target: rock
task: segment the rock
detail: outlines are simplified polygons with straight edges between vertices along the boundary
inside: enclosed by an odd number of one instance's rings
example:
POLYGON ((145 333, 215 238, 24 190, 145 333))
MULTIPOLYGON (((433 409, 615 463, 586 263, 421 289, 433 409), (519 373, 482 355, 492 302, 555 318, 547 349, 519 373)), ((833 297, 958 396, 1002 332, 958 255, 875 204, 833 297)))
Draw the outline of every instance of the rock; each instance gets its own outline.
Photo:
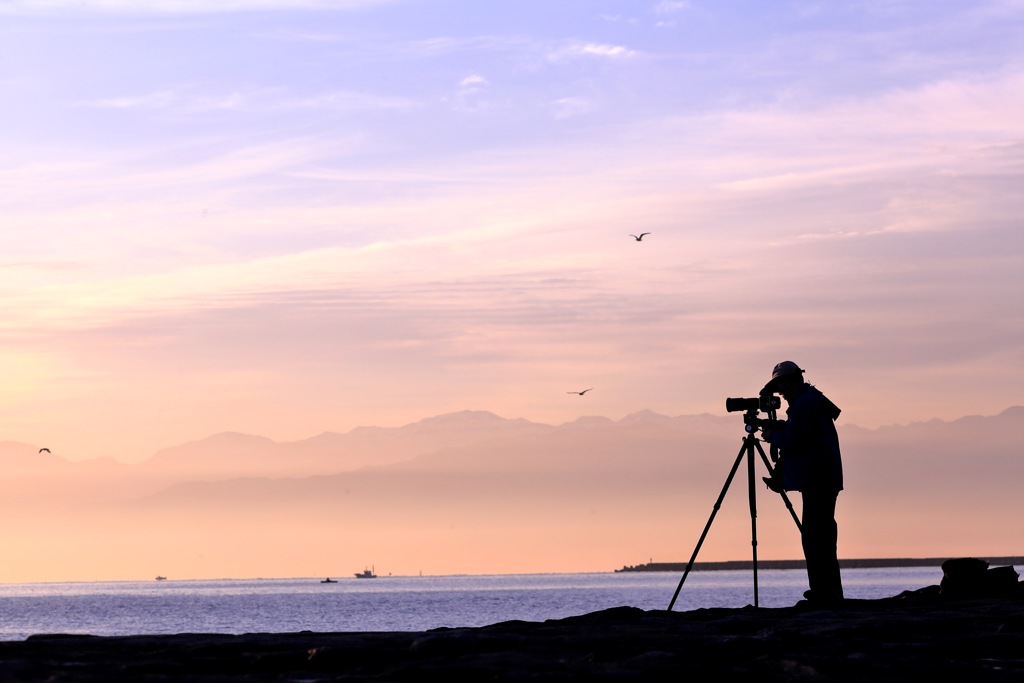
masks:
POLYGON ((940 583, 940 595, 949 598, 975 598, 1008 596, 1018 590, 1019 576, 1012 566, 990 568, 987 561, 976 558, 959 558, 947 560, 942 563, 943 577, 940 583))
POLYGON ((449 628, 420 632, 201 634, 113 637, 49 634, 0 643, 0 682, 45 681, 57 683, 94 683, 103 682, 251 683, 275 681, 442 681, 573 682, 607 681, 754 680, 763 683, 799 680, 887 683, 924 679, 980 681, 1024 681, 1024 584, 1017 582, 1008 594, 998 598, 951 597, 935 585, 881 600, 848 600, 838 607, 822 608, 803 602, 784 608, 701 609, 685 612, 620 607, 569 618, 539 622, 510 621, 477 628, 449 628))

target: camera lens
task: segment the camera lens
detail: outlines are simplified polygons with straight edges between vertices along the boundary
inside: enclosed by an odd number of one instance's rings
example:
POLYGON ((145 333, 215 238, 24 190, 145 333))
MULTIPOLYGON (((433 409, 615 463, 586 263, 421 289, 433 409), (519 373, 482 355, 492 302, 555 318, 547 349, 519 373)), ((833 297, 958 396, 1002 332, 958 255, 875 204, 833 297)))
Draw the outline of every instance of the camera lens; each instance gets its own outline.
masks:
POLYGON ((726 398, 726 411, 731 412, 750 410, 759 410, 759 398, 726 398))

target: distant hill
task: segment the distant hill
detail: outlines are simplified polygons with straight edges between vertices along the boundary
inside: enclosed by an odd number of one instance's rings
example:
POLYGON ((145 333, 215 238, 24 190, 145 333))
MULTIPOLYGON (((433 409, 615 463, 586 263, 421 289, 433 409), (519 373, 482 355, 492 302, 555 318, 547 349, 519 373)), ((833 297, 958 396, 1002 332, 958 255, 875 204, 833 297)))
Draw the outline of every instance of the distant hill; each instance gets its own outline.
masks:
MULTIPOLYGON (((742 419, 735 415, 664 416, 644 410, 617 420, 594 416, 559 425, 547 425, 466 410, 395 428, 360 428, 345 434, 326 433, 298 442, 275 442, 260 436, 225 433, 164 450, 140 464, 71 463, 27 445, 0 444, 0 455, 7 469, 0 483, 0 508, 15 524, 7 536, 9 568, 24 563, 53 568, 55 580, 69 567, 89 579, 88 569, 117 556, 127 576, 291 576, 345 574, 371 563, 391 573, 486 573, 548 571, 608 571, 630 557, 683 559, 691 552, 743 442, 742 419)), ((868 430, 839 422, 847 484, 839 503, 841 557, 1019 556, 1024 535, 1024 464, 1019 437, 1024 429, 1024 407, 997 414, 868 430)), ((698 560, 715 562, 744 560, 750 553, 750 524, 745 470, 735 479, 698 560)), ((759 557, 780 560, 801 556, 797 532, 780 499, 766 490, 757 477, 759 557)))
POLYGON ((138 463, 139 470, 206 480, 244 476, 269 477, 297 477, 336 473, 396 463, 445 448, 463 446, 496 438, 545 432, 554 428, 520 419, 509 420, 485 411, 463 411, 425 419, 399 428, 360 427, 344 434, 328 432, 300 441, 276 442, 263 437, 236 433, 224 433, 159 451, 151 459, 138 463))

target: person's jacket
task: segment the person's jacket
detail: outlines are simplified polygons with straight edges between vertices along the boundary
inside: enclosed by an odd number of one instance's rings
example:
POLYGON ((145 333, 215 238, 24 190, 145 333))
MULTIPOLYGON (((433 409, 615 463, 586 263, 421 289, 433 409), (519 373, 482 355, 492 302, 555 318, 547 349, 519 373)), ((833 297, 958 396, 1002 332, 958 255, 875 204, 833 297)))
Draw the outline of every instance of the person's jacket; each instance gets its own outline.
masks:
POLYGON ((834 422, 840 414, 840 409, 812 385, 805 383, 786 411, 788 418, 773 428, 767 436, 768 441, 779 448, 783 488, 795 491, 837 492, 843 490, 843 473, 838 436, 834 422))

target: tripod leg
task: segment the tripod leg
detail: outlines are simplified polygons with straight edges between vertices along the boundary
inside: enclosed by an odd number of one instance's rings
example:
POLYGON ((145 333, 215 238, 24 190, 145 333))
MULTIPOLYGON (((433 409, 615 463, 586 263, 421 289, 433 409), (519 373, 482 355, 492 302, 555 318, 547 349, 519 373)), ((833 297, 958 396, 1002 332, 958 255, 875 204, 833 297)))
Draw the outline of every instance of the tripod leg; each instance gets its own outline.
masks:
POLYGON ((756 494, 754 482, 755 477, 754 446, 757 442, 755 437, 751 435, 745 441, 745 449, 747 457, 748 491, 749 505, 751 524, 751 534, 754 604, 755 609, 759 606, 758 601, 757 547, 756 504, 756 494))
POLYGON ((719 510, 730 485, 747 450, 746 439, 734 462, 719 496, 714 505, 713 509, 696 546, 688 562, 681 579, 669 604, 668 611, 672 610, 681 589, 694 563, 700 549, 708 533, 712 523, 719 510))
MULTIPOLYGON (((783 489, 780 494, 799 531, 802 531, 802 526, 798 516, 795 511, 792 503, 783 489)), ((774 470, 760 443, 757 441, 753 442, 759 453, 762 460, 768 471, 770 476, 774 476, 774 470)))

